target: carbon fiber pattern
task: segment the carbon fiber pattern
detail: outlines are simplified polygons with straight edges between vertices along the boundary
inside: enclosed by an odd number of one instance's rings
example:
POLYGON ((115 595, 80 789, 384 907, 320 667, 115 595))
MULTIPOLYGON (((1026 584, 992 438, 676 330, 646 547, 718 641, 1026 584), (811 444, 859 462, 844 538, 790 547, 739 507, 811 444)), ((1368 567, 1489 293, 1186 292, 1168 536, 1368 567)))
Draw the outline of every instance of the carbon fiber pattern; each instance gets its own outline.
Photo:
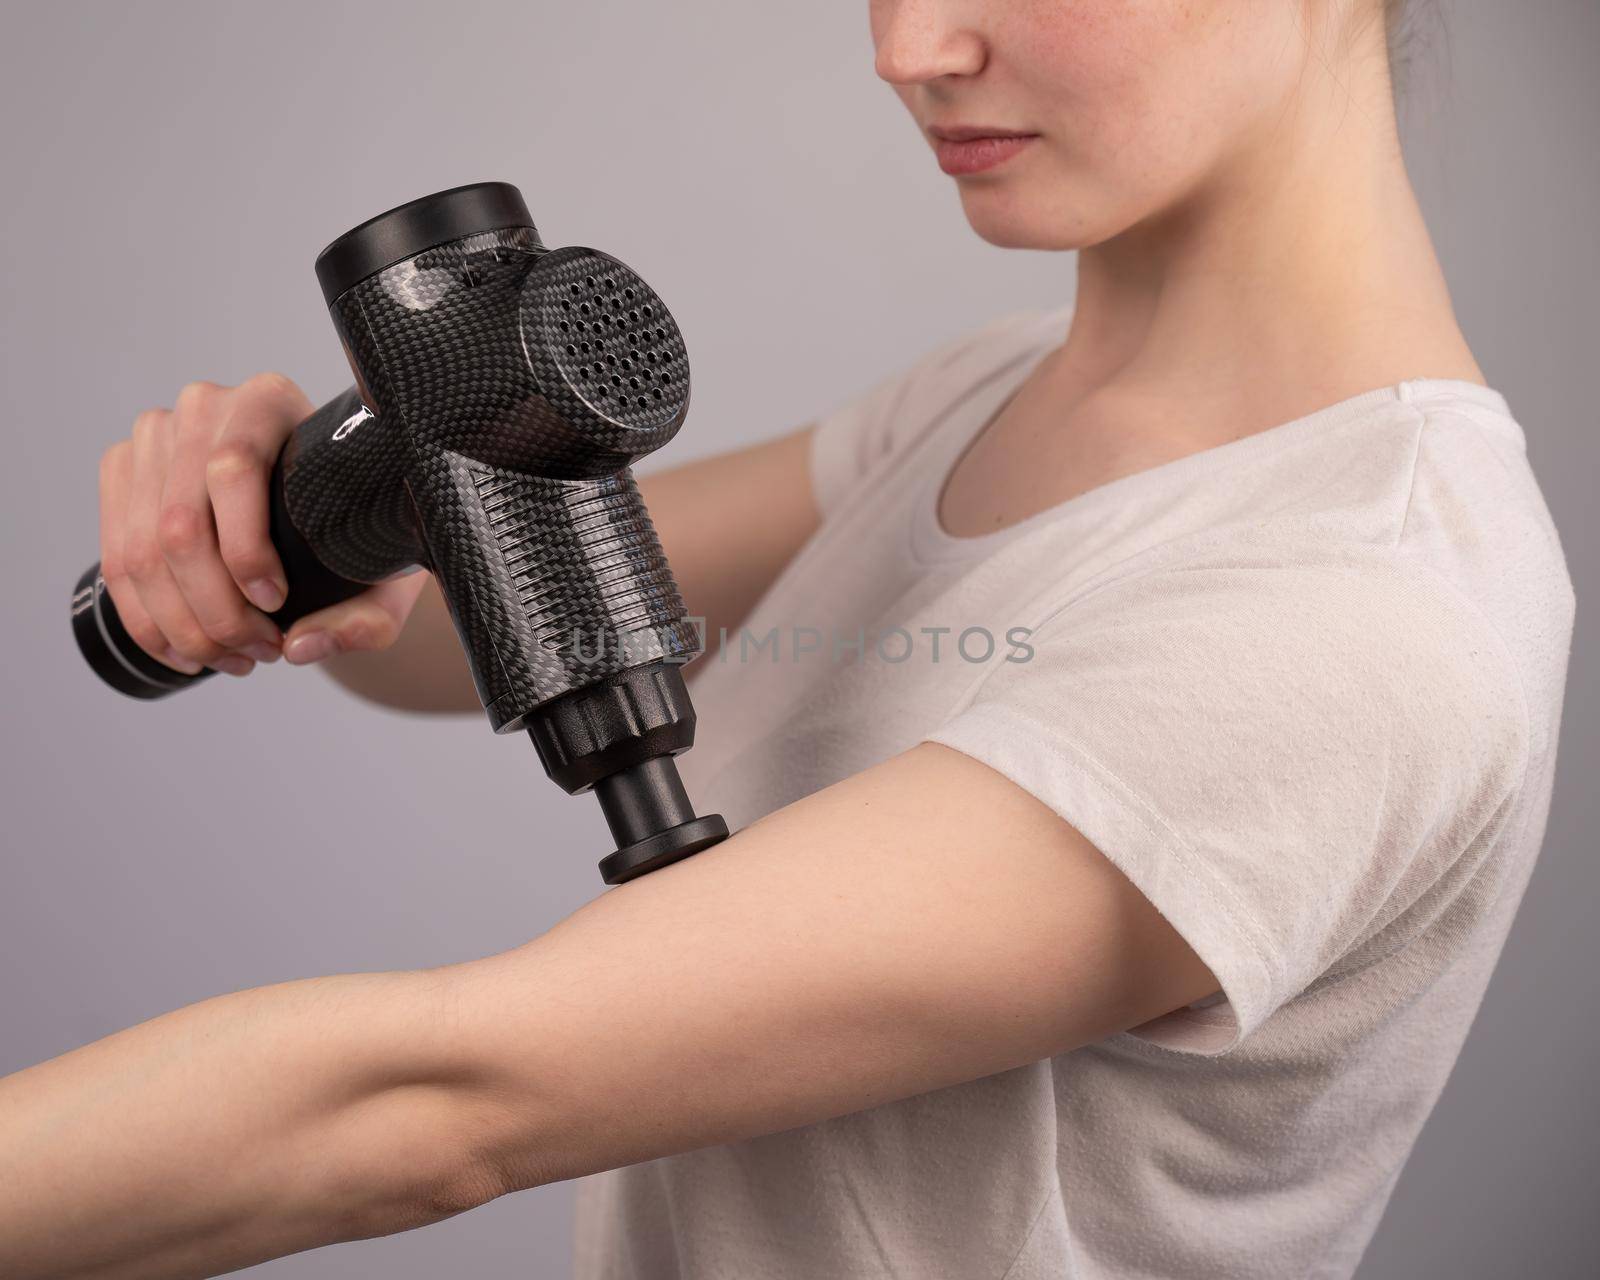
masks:
POLYGON ((569 650, 598 675, 694 651, 695 631, 684 618, 685 609, 630 470, 592 482, 506 476, 486 469, 473 474, 479 503, 539 649, 564 661, 569 650), (629 640, 645 647, 622 651, 629 640))
POLYGON ((621 428, 590 432, 591 447, 601 443, 618 453, 629 452, 666 432, 661 444, 675 432, 687 406, 688 356, 676 324, 659 299, 635 274, 607 255, 584 249, 553 250, 524 290, 521 317, 525 349, 536 376, 559 409, 580 417, 602 416, 621 428))
POLYGON ((320 408, 295 430, 279 459, 285 499, 294 526, 328 569, 352 581, 374 583, 426 560, 405 480, 409 451, 390 424, 367 411, 354 387, 320 408))
POLYGON ((313 543, 331 568, 367 579, 408 548, 434 569, 462 638, 481 697, 497 732, 518 730, 534 706, 628 668, 664 658, 687 659, 699 645, 628 466, 675 435, 687 411, 690 375, 680 332, 656 294, 624 264, 589 248, 543 249, 531 227, 475 235, 425 251, 353 286, 331 308, 373 418, 323 446, 317 480, 302 459, 290 506, 360 506, 382 513, 373 522, 322 526, 339 548, 313 543), (369 488, 395 484, 397 459, 411 511, 375 500, 369 488))

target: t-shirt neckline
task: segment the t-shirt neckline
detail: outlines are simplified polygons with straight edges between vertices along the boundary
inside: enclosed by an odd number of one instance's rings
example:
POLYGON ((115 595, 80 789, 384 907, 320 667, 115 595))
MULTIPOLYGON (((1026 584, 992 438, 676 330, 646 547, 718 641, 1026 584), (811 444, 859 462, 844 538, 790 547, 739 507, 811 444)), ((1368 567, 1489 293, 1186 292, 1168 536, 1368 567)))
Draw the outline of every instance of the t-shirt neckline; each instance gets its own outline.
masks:
MULTIPOLYGON (((1486 408, 1515 433, 1517 429, 1503 394, 1479 383, 1449 378, 1417 378, 1360 393, 1287 422, 1123 476, 1066 499, 992 532, 970 536, 951 535, 941 524, 937 510, 949 476, 969 445, 986 429, 1054 344, 1046 340, 979 390, 977 414, 952 413, 951 422, 971 423, 975 415, 978 426, 969 430, 949 430, 939 433, 931 461, 919 486, 910 529, 912 558, 926 564, 980 557, 1033 530, 1101 507, 1137 488, 1178 482, 1279 449, 1316 433, 1363 416, 1384 405, 1409 404, 1441 393, 1486 408)), ((1055 334, 1056 318, 1071 312, 1049 312, 1050 333, 1055 334)))

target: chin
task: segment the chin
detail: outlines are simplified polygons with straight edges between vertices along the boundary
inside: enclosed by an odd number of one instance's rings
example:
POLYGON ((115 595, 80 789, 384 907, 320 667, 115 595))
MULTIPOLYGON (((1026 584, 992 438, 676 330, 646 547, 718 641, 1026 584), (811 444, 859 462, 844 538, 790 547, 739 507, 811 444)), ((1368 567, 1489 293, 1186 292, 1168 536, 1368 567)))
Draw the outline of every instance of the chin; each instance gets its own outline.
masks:
POLYGON ((969 224, 979 237, 996 247, 1048 251, 1069 251, 1088 247, 1107 237, 1068 202, 1048 202, 1030 198, 1026 192, 1008 184, 967 181, 960 184, 961 202, 969 224))

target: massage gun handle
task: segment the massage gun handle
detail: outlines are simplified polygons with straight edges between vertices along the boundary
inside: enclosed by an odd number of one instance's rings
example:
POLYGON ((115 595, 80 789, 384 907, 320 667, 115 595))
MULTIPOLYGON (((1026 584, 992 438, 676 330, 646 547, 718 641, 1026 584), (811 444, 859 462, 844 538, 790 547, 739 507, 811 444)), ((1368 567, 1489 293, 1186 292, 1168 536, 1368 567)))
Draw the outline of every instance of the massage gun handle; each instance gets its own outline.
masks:
MULTIPOLYGON (((196 684, 216 673, 205 667, 196 675, 183 674, 155 660, 136 644, 126 630, 107 591, 97 562, 80 577, 74 592, 72 607, 73 632, 85 660, 105 682, 126 695, 142 699, 158 699, 196 684)), ((283 563, 288 590, 284 606, 268 616, 283 630, 300 618, 365 591, 370 584, 342 578, 325 567, 293 523, 286 503, 282 454, 270 479, 270 537, 283 563)), ((326 412, 320 411, 304 425, 310 426, 326 412)))

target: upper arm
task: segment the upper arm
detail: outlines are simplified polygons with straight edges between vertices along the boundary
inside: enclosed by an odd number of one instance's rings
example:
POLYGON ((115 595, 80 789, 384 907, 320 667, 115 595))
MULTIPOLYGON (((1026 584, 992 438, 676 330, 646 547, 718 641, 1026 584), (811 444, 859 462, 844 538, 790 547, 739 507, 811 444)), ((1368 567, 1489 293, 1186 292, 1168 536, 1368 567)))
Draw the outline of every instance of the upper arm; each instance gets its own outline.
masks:
POLYGON ((524 948, 448 970, 475 1140, 505 1190, 562 1179, 680 1151, 779 1131, 1017 1067, 1129 1028, 1212 993, 1217 985, 1203 964, 1138 891, 1074 829, 1022 789, 961 752, 927 743, 759 820, 718 846, 606 893, 524 948))

